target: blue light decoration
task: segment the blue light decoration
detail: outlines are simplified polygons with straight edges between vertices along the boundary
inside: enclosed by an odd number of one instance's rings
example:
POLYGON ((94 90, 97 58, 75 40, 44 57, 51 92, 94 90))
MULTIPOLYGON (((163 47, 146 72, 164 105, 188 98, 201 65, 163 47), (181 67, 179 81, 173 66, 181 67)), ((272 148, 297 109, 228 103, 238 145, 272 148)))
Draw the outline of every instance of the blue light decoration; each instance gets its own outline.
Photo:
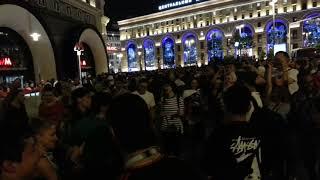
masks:
POLYGON ((165 68, 174 68, 175 66, 175 59, 174 44, 174 40, 170 37, 168 36, 164 38, 162 42, 163 54, 163 63, 165 68))
POLYGON ((144 48, 144 57, 146 70, 154 70, 156 68, 155 51, 154 42, 152 40, 148 39, 146 40, 145 40, 143 44, 144 48))
POLYGON ((275 28, 273 28, 273 21, 271 21, 267 24, 266 28, 267 38, 267 53, 269 53, 271 51, 275 53, 277 52, 277 47, 279 50, 279 48, 286 51, 287 41, 287 29, 288 29, 285 22, 281 20, 277 19, 275 21, 275 28), (273 47, 275 48, 273 51, 273 47), (280 47, 283 46, 282 48, 280 47))
POLYGON ((304 47, 319 47, 320 45, 320 13, 315 13, 308 16, 307 15, 306 21, 303 22, 303 27, 304 43, 304 47))
POLYGON ((235 52, 236 56, 248 56, 248 57, 252 56, 253 38, 253 29, 248 25, 246 24, 241 26, 234 31, 233 38, 235 48, 235 52))
POLYGON ((127 45, 127 50, 128 66, 128 70, 129 72, 136 71, 138 68, 137 58, 137 54, 136 52, 137 48, 135 44, 133 42, 129 42, 128 47, 127 45))
POLYGON ((222 60, 223 58, 223 35, 222 31, 217 29, 210 30, 206 37, 207 43, 208 52, 209 62, 213 60, 222 60))
POLYGON ((182 40, 184 49, 184 63, 187 67, 188 66, 196 65, 197 61, 197 40, 195 35, 191 33, 187 33, 183 38, 182 40))

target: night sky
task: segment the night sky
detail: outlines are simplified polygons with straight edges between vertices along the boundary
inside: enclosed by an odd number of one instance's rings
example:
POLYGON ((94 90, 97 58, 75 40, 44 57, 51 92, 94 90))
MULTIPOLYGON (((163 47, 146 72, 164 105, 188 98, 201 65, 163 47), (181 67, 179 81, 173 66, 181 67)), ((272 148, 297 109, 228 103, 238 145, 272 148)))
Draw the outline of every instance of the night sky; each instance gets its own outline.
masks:
MULTIPOLYGON (((139 16, 152 13, 158 11, 158 5, 162 4, 162 3, 170 1, 170 0, 110 0, 106 0, 106 4, 105 11, 106 9, 106 14, 111 20, 112 21, 116 21, 139 16), (126 8, 126 7, 130 7, 131 8, 126 8)), ((171 0, 171 1, 175 1, 173 0, 171 0)))

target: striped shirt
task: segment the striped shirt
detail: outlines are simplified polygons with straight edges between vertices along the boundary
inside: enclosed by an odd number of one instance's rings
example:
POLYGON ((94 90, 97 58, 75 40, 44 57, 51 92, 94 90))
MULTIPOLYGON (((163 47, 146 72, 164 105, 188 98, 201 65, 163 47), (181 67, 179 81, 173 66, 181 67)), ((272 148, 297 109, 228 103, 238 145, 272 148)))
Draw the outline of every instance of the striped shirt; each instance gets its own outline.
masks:
POLYGON ((181 115, 184 115, 184 105, 183 98, 179 98, 175 96, 174 97, 165 99, 162 100, 161 106, 161 110, 160 114, 162 118, 161 126, 161 130, 164 131, 171 125, 175 125, 180 132, 183 133, 183 124, 181 119, 181 115), (179 104, 178 106, 178 102, 179 100, 179 104))

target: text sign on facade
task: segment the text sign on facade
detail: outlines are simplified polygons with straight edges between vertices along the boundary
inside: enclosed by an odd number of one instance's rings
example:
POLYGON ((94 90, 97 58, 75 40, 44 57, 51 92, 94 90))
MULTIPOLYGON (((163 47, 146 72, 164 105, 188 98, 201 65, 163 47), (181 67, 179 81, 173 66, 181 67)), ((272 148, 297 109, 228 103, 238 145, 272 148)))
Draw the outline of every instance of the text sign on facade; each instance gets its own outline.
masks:
POLYGON ((4 58, 0 58, 0 67, 4 66, 9 67, 7 66, 12 66, 12 62, 10 58, 8 57, 4 58))
POLYGON ((200 2, 204 0, 181 0, 179 1, 178 1, 170 3, 164 4, 159 6, 158 9, 161 10, 159 11, 164 10, 177 7, 188 5, 194 3, 200 2))
POLYGON ((109 46, 107 46, 107 51, 117 51, 119 49, 117 47, 109 46))

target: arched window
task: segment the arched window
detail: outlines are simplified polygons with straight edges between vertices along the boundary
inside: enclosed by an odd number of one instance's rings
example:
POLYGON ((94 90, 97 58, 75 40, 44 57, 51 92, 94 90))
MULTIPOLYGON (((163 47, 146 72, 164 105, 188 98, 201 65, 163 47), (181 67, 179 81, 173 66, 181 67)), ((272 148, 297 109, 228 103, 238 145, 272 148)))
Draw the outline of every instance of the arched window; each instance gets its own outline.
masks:
POLYGON ((208 32, 206 39, 207 41, 208 55, 209 61, 216 60, 222 60, 223 58, 223 34, 220 30, 214 29, 208 32))
POLYGON ((175 46, 174 40, 170 37, 165 37, 162 42, 163 56, 163 60, 164 68, 173 68, 175 65, 175 55, 174 44, 175 46))
POLYGON ((287 27, 285 23, 281 20, 275 20, 275 29, 273 26, 274 21, 270 21, 267 25, 266 31, 267 35, 267 52, 273 51, 275 53, 279 51, 287 51, 287 27))
POLYGON ((158 67, 156 67, 155 52, 154 42, 152 40, 148 39, 146 40, 145 40, 143 45, 144 47, 144 57, 146 70, 154 70, 158 67))
POLYGON ((242 26, 238 26, 234 32, 233 37, 235 52, 237 56, 246 56, 251 57, 253 54, 252 50, 253 46, 253 29, 248 25, 240 25, 242 26))
POLYGON ((186 34, 183 38, 184 56, 184 63, 186 66, 190 66, 198 64, 197 63, 197 39, 195 35, 190 33, 188 34, 186 34))
POLYGON ((307 47, 319 47, 320 45, 320 13, 315 13, 317 14, 312 14, 310 15, 306 18, 307 20, 303 22, 303 28, 304 42, 304 46, 307 47))
POLYGON ((128 71, 130 72, 134 71, 138 71, 137 54, 137 48, 135 44, 131 42, 131 43, 128 44, 127 49, 128 66, 128 71))

